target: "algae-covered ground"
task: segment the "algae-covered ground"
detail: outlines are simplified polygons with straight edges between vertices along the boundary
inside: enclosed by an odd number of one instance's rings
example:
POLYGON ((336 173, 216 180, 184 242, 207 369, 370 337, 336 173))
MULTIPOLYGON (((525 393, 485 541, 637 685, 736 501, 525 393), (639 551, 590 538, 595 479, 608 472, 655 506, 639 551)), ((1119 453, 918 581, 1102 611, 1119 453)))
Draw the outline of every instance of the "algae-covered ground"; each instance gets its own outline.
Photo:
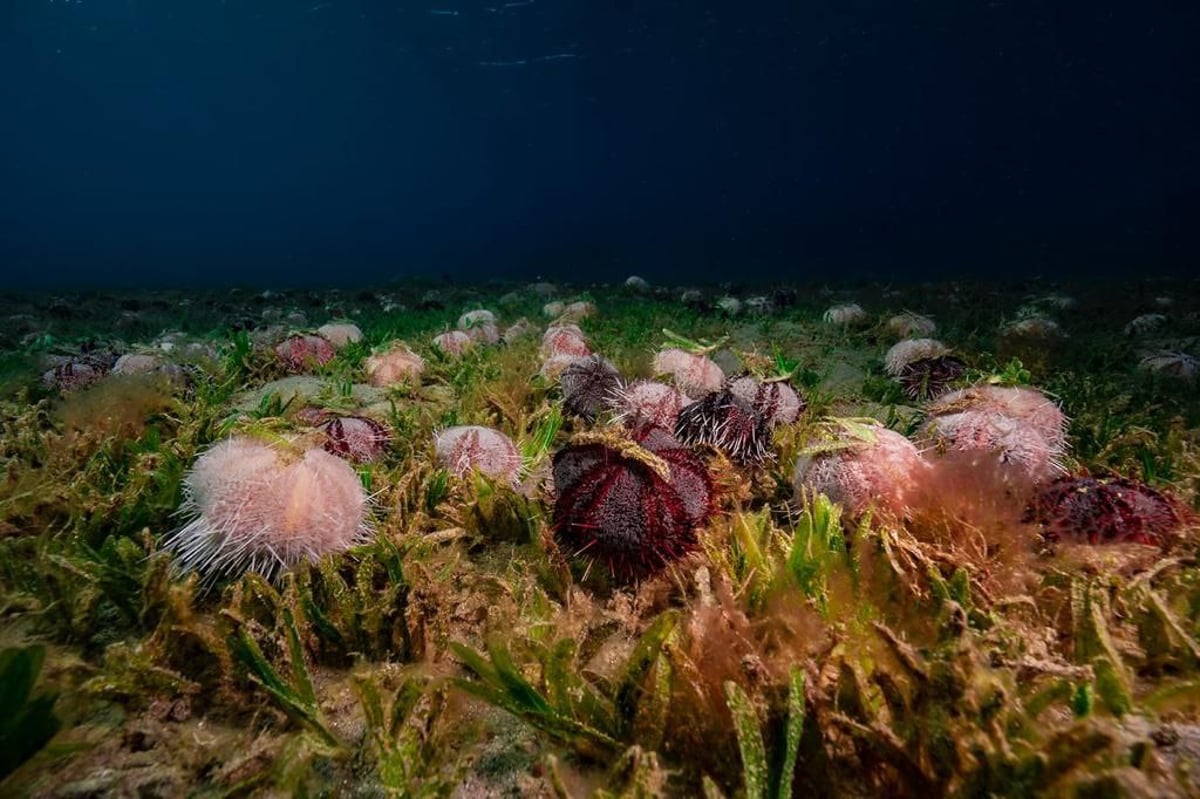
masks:
POLYGON ((1200 305, 1197 283, 829 285, 661 288, 634 283, 626 286, 397 284, 376 289, 3 295, 0 306, 0 796, 924 796, 1200 796, 1200 573, 1192 515, 1200 485, 1200 400, 1196 382, 1200 305), (618 440, 621 420, 586 421, 568 412, 542 342, 544 329, 565 316, 627 380, 652 377, 654 353, 689 339, 728 375, 786 376, 808 403, 799 420, 774 427, 766 461, 742 464, 709 447, 697 447, 714 486, 711 510, 689 555, 630 580, 561 544, 553 529, 552 455, 576 441, 618 440), (940 515, 860 511, 792 486, 796 458, 825 451, 832 431, 861 428, 869 417, 908 437, 920 429, 926 407, 884 371, 884 355, 906 333, 896 315, 923 314, 966 369, 951 385, 1037 386, 1070 417, 1063 469, 1071 475, 1124 476, 1174 504, 1179 524, 1150 542, 1086 541, 1093 519, 1075 519, 1079 537, 1042 538, 1013 490, 988 506, 969 475, 935 485, 940 515), (184 479, 199 456, 229 436, 315 442, 328 414, 372 417, 390 434, 381 458, 354 466, 370 498, 367 539, 347 551, 273 575, 208 576, 183 571, 164 543, 183 523, 184 479), (522 455, 520 479, 511 483, 438 463, 434 433, 465 424, 502 431, 522 455), (323 365, 288 364, 275 345, 339 319, 363 333, 323 365), (478 335, 462 354, 445 354, 431 342, 471 310, 490 309, 505 337, 478 335), (399 341, 425 360, 419 377, 371 386, 366 361, 399 341), (110 373, 117 355, 152 355, 129 374, 110 373), (866 312, 860 319, 827 311, 851 302, 866 312))

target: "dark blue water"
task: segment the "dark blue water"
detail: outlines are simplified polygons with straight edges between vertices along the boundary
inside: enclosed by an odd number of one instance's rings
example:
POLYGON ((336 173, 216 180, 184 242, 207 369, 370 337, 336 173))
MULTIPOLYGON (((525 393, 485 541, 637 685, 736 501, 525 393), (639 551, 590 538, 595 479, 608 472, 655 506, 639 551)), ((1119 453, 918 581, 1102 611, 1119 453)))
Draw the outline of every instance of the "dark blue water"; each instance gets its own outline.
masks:
POLYGON ((892 278, 984 274, 1134 274, 1188 270, 1200 263, 1200 124, 1199 7, 1192 3, 835 0, 746 2, 635 0, 427 0, 4 0, 0 7, 0 263, 4 284, 170 284, 367 282, 406 274, 614 279, 636 272, 653 280, 866 275, 892 278))

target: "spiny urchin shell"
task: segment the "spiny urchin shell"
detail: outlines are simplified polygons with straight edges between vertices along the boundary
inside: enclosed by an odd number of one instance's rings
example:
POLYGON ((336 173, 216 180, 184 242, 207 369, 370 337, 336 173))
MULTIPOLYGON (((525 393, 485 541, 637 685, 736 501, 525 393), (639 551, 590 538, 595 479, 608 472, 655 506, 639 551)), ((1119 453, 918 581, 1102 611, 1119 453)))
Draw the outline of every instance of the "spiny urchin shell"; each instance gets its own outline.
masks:
POLYGON ((1019 420, 1037 430, 1060 456, 1065 453, 1068 420, 1060 407, 1046 395, 1033 388, 980 385, 951 392, 937 399, 927 410, 932 415, 942 415, 964 410, 982 410, 996 412, 1019 420))
POLYGON ((391 436, 387 428, 376 420, 362 416, 343 416, 327 420, 321 426, 327 438, 323 448, 330 453, 356 463, 368 463, 379 459, 385 454, 391 442, 391 436))
POLYGON ((805 399, 785 380, 773 380, 761 381, 749 375, 741 375, 730 380, 727 385, 728 390, 735 396, 747 403, 773 427, 796 422, 807 406, 805 399))
POLYGON ((1077 543, 1112 543, 1129 542, 1164 547, 1178 535, 1184 523, 1182 507, 1160 492, 1142 483, 1124 478, 1099 478, 1087 476, 1065 476, 1044 487, 1027 507, 1024 522, 1036 524, 1045 539, 1052 542, 1062 540, 1077 543))
POLYGON ((328 554, 342 552, 366 539, 370 532, 365 519, 368 500, 358 476, 344 461, 320 449, 310 449, 294 456, 251 438, 237 437, 222 441, 199 457, 184 481, 185 502, 180 512, 193 518, 164 542, 184 569, 203 572, 209 578, 251 570, 269 578, 301 562, 315 561, 328 554))
POLYGON ((494 479, 517 483, 523 464, 521 456, 511 439, 501 431, 481 426, 457 426, 444 429, 435 434, 435 455, 440 466, 449 470, 459 477, 464 477, 474 470, 494 479))
POLYGON ((863 308, 855 303, 847 303, 829 307, 822 316, 823 321, 830 324, 849 326, 861 324, 867 321, 867 315, 863 308))
POLYGON ((1012 476, 1032 484, 1042 483, 1064 470, 1060 462, 1061 450, 1049 443, 1037 428, 1019 419, 994 410, 978 408, 931 417, 918 430, 918 437, 935 453, 955 452, 966 453, 979 453, 996 459, 1000 465, 1014 470, 1012 476))
POLYGON ((860 438, 843 431, 836 442, 837 446, 799 457, 794 467, 793 486, 798 499, 807 492, 823 493, 831 500, 842 505, 850 515, 857 516, 873 506, 899 516, 905 515, 915 501, 929 468, 914 445, 901 434, 881 426, 871 426, 860 438))
POLYGON ((461 355, 472 345, 473 340, 467 333, 460 330, 453 330, 437 335, 432 341, 433 346, 445 354, 453 356, 461 355))
POLYGON ((618 580, 636 579, 653 573, 697 547, 696 529, 707 521, 712 509, 712 482, 701 459, 660 428, 646 427, 634 435, 632 441, 607 443, 596 442, 571 445, 553 455, 553 473, 557 494, 553 519, 556 538, 572 555, 604 563, 618 580))
POLYGON ((744 465, 758 465, 771 455, 770 423, 748 403, 726 389, 710 394, 680 410, 674 433, 683 443, 691 445, 709 445, 723 453, 736 463, 744 465))
POLYGON ((409 381, 417 383, 425 367, 425 360, 402 344, 396 344, 386 351, 375 354, 366 359, 364 366, 371 386, 384 387, 409 381))
POLYGON ((609 407, 613 396, 623 388, 624 384, 620 372, 608 361, 597 354, 573 361, 560 373, 559 380, 563 395, 563 405, 566 410, 589 421, 594 421, 601 412, 609 407))
POLYGON ((289 337, 275 347, 275 353, 290 371, 303 372, 327 363, 335 357, 335 350, 331 343, 318 335, 298 334, 289 337))
POLYGON ((892 377, 898 377, 906 366, 916 361, 940 357, 949 354, 949 349, 941 342, 931 338, 921 338, 917 339, 906 339, 897 343, 890 348, 884 357, 884 365, 886 373, 892 377))
POLYGON ((705 356, 688 352, 677 348, 668 348, 657 353, 653 362, 653 370, 656 375, 669 375, 677 387, 690 398, 695 399, 721 389, 725 381, 725 376, 720 366, 705 356))
POLYGON ((634 429, 649 425, 669 430, 674 430, 680 411, 693 402, 673 386, 654 381, 638 380, 615 392, 611 402, 619 420, 623 421, 626 427, 634 429))
POLYGON ((936 323, 928 317, 911 312, 904 312, 891 317, 886 324, 886 329, 891 333, 899 338, 905 339, 912 338, 930 337, 936 330, 936 323))
POLYGON ((912 400, 926 400, 935 399, 945 394, 949 389, 950 384, 962 377, 966 372, 967 367, 965 362, 953 355, 945 355, 937 357, 917 360, 905 365, 896 378, 903 388, 906 396, 912 400))

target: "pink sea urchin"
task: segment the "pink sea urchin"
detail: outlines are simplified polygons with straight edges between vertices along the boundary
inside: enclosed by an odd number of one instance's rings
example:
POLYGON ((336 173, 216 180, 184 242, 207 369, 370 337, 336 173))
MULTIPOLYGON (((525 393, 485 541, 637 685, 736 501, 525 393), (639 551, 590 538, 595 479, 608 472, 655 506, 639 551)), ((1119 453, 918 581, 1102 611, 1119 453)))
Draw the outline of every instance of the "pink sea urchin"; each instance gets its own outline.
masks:
POLYGON ((474 342, 467 333, 460 330, 454 330, 437 335, 432 341, 433 346, 445 354, 452 356, 462 355, 474 342))
POLYGON ((573 324, 556 324, 547 328, 543 336, 542 351, 543 358, 547 359, 562 356, 586 357, 591 354, 591 350, 580 328, 573 324))
POLYGON ((730 380, 727 387, 732 394, 747 403, 765 419, 771 427, 795 423, 808 405, 805 400, 786 380, 776 379, 761 381, 749 375, 743 375, 730 380))
POLYGON ((1017 420, 1036 429, 1059 456, 1065 453, 1068 419, 1058 405, 1044 394, 1034 388, 979 385, 945 394, 929 406, 928 411, 931 415, 938 416, 965 410, 980 410, 999 413, 1017 420))
POLYGON ((837 439, 828 446, 798 458, 795 466, 793 484, 797 497, 808 491, 823 493, 835 502, 842 504, 851 515, 859 515, 873 505, 899 516, 905 515, 914 502, 929 468, 914 445, 901 434, 881 426, 855 427, 839 431, 837 439))
POLYGON ((275 353, 291 372, 304 372, 327 363, 335 357, 334 347, 328 340, 316 335, 293 335, 284 340, 275 347, 275 353))
POLYGON ((379 387, 389 386, 405 382, 418 383, 425 366, 425 360, 402 344, 396 344, 387 350, 373 355, 366 359, 364 366, 371 385, 379 387))
POLYGON ((489 477, 515 484, 518 480, 523 463, 520 453, 510 438, 500 431, 481 426, 457 426, 443 429, 435 435, 435 448, 436 458, 440 466, 453 472, 456 476, 464 477, 474 469, 489 477))
POLYGON ((930 446, 932 453, 956 452, 979 453, 987 457, 993 457, 1019 481, 1034 485, 1044 482, 1062 471, 1058 449, 1049 443, 1038 427, 996 411, 981 407, 928 418, 918 432, 919 438, 930 446))
POLYGON ((655 426, 668 430, 674 430, 680 411, 693 402, 673 387, 660 382, 641 380, 634 382, 615 392, 612 400, 612 404, 620 419, 624 421, 628 428, 634 429, 647 425, 655 426))
POLYGON ((725 375, 720 366, 704 355, 692 353, 678 348, 669 348, 659 352, 654 358, 653 367, 654 372, 659 375, 669 375, 680 390, 690 398, 695 399, 721 389, 725 381, 725 375))
POLYGON ((344 461, 320 449, 310 449, 296 456, 251 438, 237 437, 221 442, 199 457, 184 481, 185 502, 180 511, 192 519, 164 542, 185 569, 201 571, 211 578, 252 570, 269 578, 303 561, 315 561, 328 554, 341 552, 364 540, 370 532, 366 522, 367 498, 357 475, 344 461))

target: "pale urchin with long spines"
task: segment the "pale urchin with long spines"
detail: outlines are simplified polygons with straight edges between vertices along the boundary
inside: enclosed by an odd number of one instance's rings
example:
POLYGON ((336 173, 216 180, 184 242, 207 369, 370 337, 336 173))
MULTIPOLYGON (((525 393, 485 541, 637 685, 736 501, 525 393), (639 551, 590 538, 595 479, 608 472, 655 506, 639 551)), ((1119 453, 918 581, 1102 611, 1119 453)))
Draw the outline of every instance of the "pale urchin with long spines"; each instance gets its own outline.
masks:
POLYGON ((321 449, 309 449, 296 454, 243 435, 222 441, 200 456, 184 480, 185 501, 179 512, 191 519, 167 538, 165 545, 183 569, 203 573, 207 580, 252 571, 270 579, 304 561, 314 562, 327 555, 342 552, 368 539, 371 531, 367 522, 368 498, 356 473, 345 461, 321 449))

